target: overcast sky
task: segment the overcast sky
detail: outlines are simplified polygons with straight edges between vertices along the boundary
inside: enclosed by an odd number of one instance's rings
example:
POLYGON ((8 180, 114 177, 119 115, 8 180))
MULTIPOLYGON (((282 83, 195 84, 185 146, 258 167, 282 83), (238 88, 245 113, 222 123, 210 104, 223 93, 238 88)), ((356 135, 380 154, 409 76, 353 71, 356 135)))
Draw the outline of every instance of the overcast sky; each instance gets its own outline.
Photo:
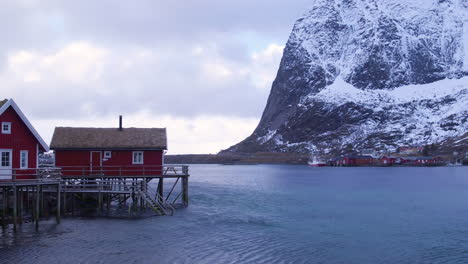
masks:
POLYGON ((0 97, 14 98, 44 139, 49 143, 55 126, 117 127, 119 114, 124 115, 124 126, 149 127, 168 127, 169 153, 216 153, 243 139, 251 133, 259 121, 281 58, 283 49, 295 21, 307 8, 309 0, 272 1, 268 0, 195 0, 173 1, 147 0, 124 1, 108 0, 1 0, 0 8, 2 40, 0 44, 0 97))

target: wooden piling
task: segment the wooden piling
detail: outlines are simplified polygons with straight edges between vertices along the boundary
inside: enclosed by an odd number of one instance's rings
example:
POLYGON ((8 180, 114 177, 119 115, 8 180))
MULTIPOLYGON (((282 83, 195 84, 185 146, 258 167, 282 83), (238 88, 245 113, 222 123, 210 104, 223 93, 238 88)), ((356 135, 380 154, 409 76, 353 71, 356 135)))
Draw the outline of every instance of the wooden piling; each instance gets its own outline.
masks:
POLYGON ((62 189, 61 192, 62 190, 63 196, 63 214, 66 215, 67 211, 67 200, 66 191, 62 189))
POLYGON ((164 196, 164 180, 163 178, 159 178, 158 188, 157 191, 159 195, 159 199, 161 200, 161 203, 164 196))
POLYGON ((19 187, 19 224, 22 225, 23 221, 23 216, 24 204, 23 206, 24 200, 24 191, 23 193, 24 188, 23 187, 19 187))
POLYGON ((57 224, 60 224, 61 208, 61 188, 60 184, 57 184, 57 201, 56 216, 56 220, 57 224))
POLYGON ((182 180, 182 201, 184 206, 187 207, 189 205, 189 201, 188 182, 188 177, 183 177, 182 180))
POLYGON ((2 188, 3 199, 2 214, 2 226, 6 226, 6 215, 7 199, 7 194, 5 186, 4 188, 2 188))
POLYGON ((13 229, 16 233, 17 227, 17 207, 18 203, 17 190, 16 184, 13 184, 13 229))
POLYGON ((40 205, 40 184, 36 185, 35 206, 35 215, 34 213, 35 227, 36 231, 38 231, 39 227, 39 223, 40 205))

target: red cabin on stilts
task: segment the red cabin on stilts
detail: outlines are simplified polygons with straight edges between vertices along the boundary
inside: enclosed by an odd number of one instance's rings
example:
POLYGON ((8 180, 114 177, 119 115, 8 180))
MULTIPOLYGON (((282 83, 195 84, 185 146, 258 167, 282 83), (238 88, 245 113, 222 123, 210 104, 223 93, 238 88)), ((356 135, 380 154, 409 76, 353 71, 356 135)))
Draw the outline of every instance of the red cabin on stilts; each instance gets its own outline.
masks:
POLYGON ((83 128, 61 127, 55 128, 51 144, 51 148, 55 153, 55 166, 62 169, 63 176, 75 177, 80 176, 86 177, 93 176, 101 177, 124 176, 136 177, 141 176, 155 176, 162 175, 162 167, 164 163, 164 151, 167 150, 167 137, 165 128, 123 128, 120 121, 120 128, 83 128))
POLYGON ((37 177, 38 159, 39 153, 49 151, 49 147, 40 136, 14 101, 13 99, 0 101, 0 180, 16 180, 33 179, 37 177))

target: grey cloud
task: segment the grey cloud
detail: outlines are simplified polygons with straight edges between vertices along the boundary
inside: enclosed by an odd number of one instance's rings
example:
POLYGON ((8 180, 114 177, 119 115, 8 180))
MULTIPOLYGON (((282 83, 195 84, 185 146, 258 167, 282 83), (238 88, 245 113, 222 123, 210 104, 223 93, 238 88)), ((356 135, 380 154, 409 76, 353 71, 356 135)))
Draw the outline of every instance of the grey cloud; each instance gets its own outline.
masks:
MULTIPOLYGON (((238 36, 251 32, 259 39, 267 39, 283 45, 295 20, 307 7, 309 0, 284 1, 249 0, 227 1, 212 0, 186 1, 142 0, 138 1, 92 0, 71 1, 53 0, 30 0, 28 5, 7 1, 0 3, 0 15, 7 23, 0 26, 0 31, 5 33, 6 41, 0 44, 0 59, 3 63, 7 54, 23 49, 41 54, 52 54, 70 42, 85 41, 110 51, 112 56, 121 56, 105 64, 102 74, 98 80, 77 84, 44 76, 40 82, 20 83, 10 93, 25 103, 35 105, 33 116, 40 118, 79 118, 90 108, 97 116, 118 113, 131 113, 147 110, 154 114, 168 114, 182 116, 209 114, 255 117, 260 116, 268 94, 268 89, 259 89, 251 84, 252 75, 239 76, 227 82, 213 82, 208 78, 204 79, 201 67, 210 59, 217 60, 230 64, 233 69, 248 67, 251 62, 250 51, 255 44, 238 36), (155 59, 134 66, 125 71, 117 71, 132 49, 149 49, 156 54, 155 59), (202 57, 190 56, 190 50, 197 45, 202 45, 207 49, 202 57), (105 89, 113 91, 109 94, 99 92, 105 89)), ((2 67, 0 73, 6 70, 2 67)))

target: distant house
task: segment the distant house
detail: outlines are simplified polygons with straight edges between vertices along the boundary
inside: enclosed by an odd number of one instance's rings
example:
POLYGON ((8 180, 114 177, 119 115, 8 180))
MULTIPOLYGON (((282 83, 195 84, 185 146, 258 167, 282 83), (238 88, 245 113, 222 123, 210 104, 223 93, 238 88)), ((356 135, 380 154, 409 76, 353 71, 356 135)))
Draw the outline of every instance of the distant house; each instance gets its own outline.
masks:
POLYGON ((338 166, 343 166, 344 160, 344 158, 342 157, 337 157, 329 159, 327 163, 328 163, 329 166, 335 166, 340 167, 338 166))
POLYGON ((435 165, 441 162, 441 159, 440 159, 436 157, 426 156, 423 156, 419 157, 402 157, 402 164, 410 165, 414 165, 425 166, 435 165))
POLYGON ((108 176, 119 175, 126 176, 137 173, 141 176, 145 174, 161 174, 162 167, 164 162, 164 151, 167 150, 167 143, 166 128, 123 128, 121 124, 119 128, 91 128, 57 127, 54 132, 51 144, 51 148, 55 153, 55 166, 61 168, 64 176, 95 175, 103 175, 108 176))
POLYGON ((380 164, 384 165, 389 166, 397 164, 397 159, 398 159, 397 157, 389 156, 382 156, 381 158, 380 156, 379 162, 380 160, 380 164))
POLYGON ((373 157, 369 155, 355 155, 353 156, 345 156, 345 160, 346 160, 348 165, 351 166, 364 166, 373 165, 374 161, 373 157))
POLYGON ((329 165, 332 166, 366 166, 373 165, 375 160, 371 157, 373 156, 365 155, 347 155, 347 156, 332 158, 334 159, 329 160, 329 165))
POLYGON ((35 177, 38 166, 38 157, 39 153, 49 151, 49 147, 44 141, 20 109, 13 99, 0 101, 0 176, 0 180, 23 179, 29 179, 35 177))

